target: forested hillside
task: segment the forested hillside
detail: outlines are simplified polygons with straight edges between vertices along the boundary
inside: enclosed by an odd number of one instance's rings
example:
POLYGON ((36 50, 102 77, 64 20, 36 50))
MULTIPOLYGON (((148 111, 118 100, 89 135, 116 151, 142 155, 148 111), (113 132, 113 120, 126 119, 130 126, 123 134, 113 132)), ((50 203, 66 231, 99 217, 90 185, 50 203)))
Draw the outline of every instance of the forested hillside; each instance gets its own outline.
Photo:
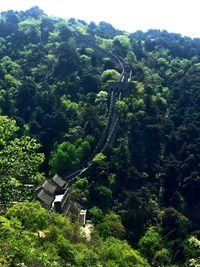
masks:
POLYGON ((9 11, 1 13, 0 18, 0 195, 2 215, 0 219, 0 266, 97 266, 101 267, 156 266, 189 266, 196 267, 200 266, 200 90, 200 39, 193 39, 165 31, 153 30, 146 32, 127 33, 118 30, 106 22, 90 23, 80 20, 49 17, 36 6, 29 10, 20 12, 9 11), (111 97, 110 85, 120 80, 122 70, 116 57, 124 61, 132 71, 131 81, 127 82, 123 89, 121 98, 115 101, 119 118, 113 140, 101 153, 95 155, 90 166, 85 173, 76 179, 70 188, 73 199, 89 210, 88 215, 96 227, 90 241, 81 233, 78 225, 59 215, 44 210, 39 204, 34 202, 35 194, 34 190, 41 181, 57 173, 64 178, 76 169, 88 159, 98 142, 107 123, 109 106, 111 97), (42 236, 37 236, 38 230, 42 230, 42 236), (12 207, 13 202, 20 202, 12 207))

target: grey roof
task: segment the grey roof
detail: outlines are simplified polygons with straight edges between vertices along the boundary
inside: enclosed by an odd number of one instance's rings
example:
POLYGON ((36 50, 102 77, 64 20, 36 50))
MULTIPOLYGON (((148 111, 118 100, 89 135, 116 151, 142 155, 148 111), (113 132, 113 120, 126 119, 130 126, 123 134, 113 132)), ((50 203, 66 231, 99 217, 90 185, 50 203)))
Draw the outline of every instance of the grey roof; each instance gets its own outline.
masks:
POLYGON ((55 183, 60 187, 62 188, 63 186, 64 188, 65 182, 57 173, 56 175, 54 175, 52 179, 54 183, 55 183))
POLYGON ((42 188, 44 188, 44 189, 52 194, 54 193, 57 187, 54 183, 54 185, 50 182, 48 180, 44 180, 46 181, 42 184, 42 188))
POLYGON ((44 190, 42 189, 37 195, 37 196, 45 205, 50 207, 54 199, 54 196, 49 194, 44 190))

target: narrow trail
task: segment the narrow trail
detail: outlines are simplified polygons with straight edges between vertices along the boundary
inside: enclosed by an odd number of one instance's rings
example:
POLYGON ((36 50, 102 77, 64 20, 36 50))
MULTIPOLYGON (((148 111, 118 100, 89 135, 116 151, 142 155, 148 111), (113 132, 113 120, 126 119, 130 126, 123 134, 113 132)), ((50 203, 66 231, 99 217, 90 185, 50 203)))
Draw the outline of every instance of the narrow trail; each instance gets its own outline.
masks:
POLYGON ((131 80, 132 70, 130 66, 124 61, 124 59, 109 52, 108 52, 94 43, 90 43, 86 42, 85 44, 99 51, 105 55, 110 57, 115 65, 116 69, 121 69, 121 76, 118 82, 111 84, 109 88, 110 94, 108 114, 107 123, 101 135, 97 144, 85 162, 81 163, 79 167, 72 172, 66 176, 61 178, 57 174, 52 178, 50 180, 46 180, 41 186, 36 189, 36 194, 38 199, 48 208, 52 210, 54 209, 59 211, 67 213, 72 206, 75 210, 79 211, 78 203, 73 203, 70 199, 69 195, 70 195, 69 191, 71 186, 77 177, 79 177, 89 169, 93 162, 93 158, 98 154, 104 152, 107 146, 113 143, 116 136, 119 120, 119 115, 116 103, 122 99, 123 93, 126 88, 126 84, 131 80))
POLYGON ((119 120, 119 116, 118 111, 116 106, 116 102, 122 99, 122 94, 125 89, 127 83, 131 80, 132 70, 129 64, 127 64, 121 56, 114 55, 114 54, 105 50, 96 44, 93 40, 81 37, 78 40, 82 38, 85 46, 88 45, 94 49, 99 51, 105 55, 110 57, 115 65, 115 69, 120 68, 121 70, 121 76, 119 81, 110 85, 109 89, 110 91, 110 101, 109 106, 107 123, 104 129, 96 146, 85 163, 80 165, 80 168, 71 173, 67 175, 64 179, 70 185, 77 177, 81 175, 88 170, 88 169, 92 164, 92 160, 98 153, 102 153, 108 145, 112 143, 114 138, 116 135, 117 127, 119 120))
POLYGON ((111 85, 110 101, 109 108, 107 123, 105 128, 96 146, 93 151, 89 157, 88 161, 83 165, 82 164, 81 168, 64 177, 64 180, 68 182, 69 185, 79 176, 86 172, 88 168, 92 165, 92 160, 98 153, 102 153, 108 145, 112 143, 114 137, 117 129, 117 127, 119 120, 119 116, 118 111, 116 106, 116 102, 122 99, 122 93, 125 88, 126 83, 130 80, 131 76, 131 72, 130 67, 124 66, 124 65, 120 59, 118 58, 119 62, 122 67, 122 72, 120 81, 115 84, 111 85))

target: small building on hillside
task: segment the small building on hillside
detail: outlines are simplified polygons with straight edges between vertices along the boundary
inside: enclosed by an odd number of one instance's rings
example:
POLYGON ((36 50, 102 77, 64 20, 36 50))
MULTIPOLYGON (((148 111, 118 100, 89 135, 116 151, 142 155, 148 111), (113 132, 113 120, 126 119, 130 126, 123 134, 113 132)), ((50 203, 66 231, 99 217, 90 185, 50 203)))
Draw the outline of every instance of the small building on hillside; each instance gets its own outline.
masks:
POLYGON ((47 180, 44 181, 36 190, 36 196, 39 201, 46 207, 49 209, 52 209, 52 205, 55 200, 56 196, 63 195, 65 194, 67 187, 68 183, 62 179, 59 175, 55 174, 51 179, 47 180))
POLYGON ((51 179, 47 180, 44 181, 36 190, 36 197, 43 205, 44 206, 50 210, 53 210, 59 213, 65 214, 70 217, 73 221, 79 221, 82 226, 84 227, 86 223, 86 210, 83 210, 82 206, 76 202, 71 200, 70 197, 70 191, 68 183, 64 180, 58 175, 56 173, 51 179))

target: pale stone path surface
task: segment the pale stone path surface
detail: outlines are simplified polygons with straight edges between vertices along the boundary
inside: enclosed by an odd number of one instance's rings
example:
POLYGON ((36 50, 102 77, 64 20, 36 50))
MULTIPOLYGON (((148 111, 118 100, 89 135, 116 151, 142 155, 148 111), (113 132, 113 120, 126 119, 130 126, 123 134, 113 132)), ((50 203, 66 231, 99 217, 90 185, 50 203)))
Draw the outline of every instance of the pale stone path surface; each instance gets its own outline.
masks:
POLYGON ((91 238, 91 233, 94 228, 94 226, 91 221, 86 221, 86 223, 84 227, 81 227, 82 230, 88 240, 92 239, 91 238))

